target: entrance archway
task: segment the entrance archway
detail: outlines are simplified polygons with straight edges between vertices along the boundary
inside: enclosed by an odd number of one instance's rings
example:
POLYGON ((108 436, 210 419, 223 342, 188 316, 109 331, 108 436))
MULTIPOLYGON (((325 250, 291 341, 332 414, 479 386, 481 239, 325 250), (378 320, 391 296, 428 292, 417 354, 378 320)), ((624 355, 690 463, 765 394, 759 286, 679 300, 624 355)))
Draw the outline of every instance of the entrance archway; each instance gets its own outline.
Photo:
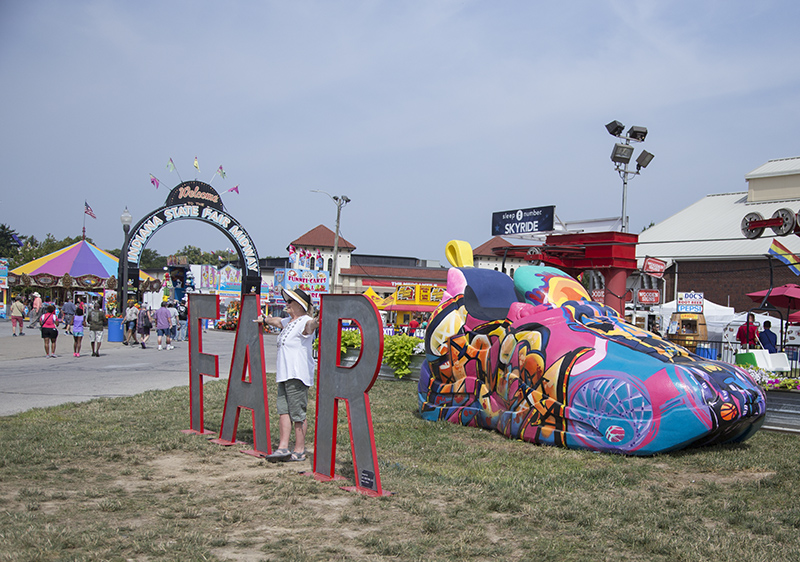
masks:
POLYGON ((211 185, 195 180, 180 183, 170 191, 164 205, 156 209, 141 219, 130 231, 121 252, 119 265, 120 293, 119 307, 122 311, 127 300, 128 278, 132 279, 134 292, 139 293, 139 266, 142 253, 153 234, 168 224, 183 220, 194 220, 207 223, 218 229, 229 239, 236 251, 243 268, 243 277, 240 294, 260 294, 261 282, 259 260, 255 244, 250 236, 238 221, 225 211, 220 195, 211 185))

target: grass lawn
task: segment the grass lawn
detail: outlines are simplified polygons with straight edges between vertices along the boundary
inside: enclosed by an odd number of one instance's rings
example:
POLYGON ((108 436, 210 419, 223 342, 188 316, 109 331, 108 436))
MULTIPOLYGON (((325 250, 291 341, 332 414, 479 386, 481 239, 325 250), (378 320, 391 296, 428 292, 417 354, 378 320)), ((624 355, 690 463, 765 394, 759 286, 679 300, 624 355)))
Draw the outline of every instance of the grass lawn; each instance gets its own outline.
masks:
MULTIPOLYGON (((352 483, 353 471, 344 407, 340 408, 337 471, 351 482, 319 482, 299 471, 311 469, 311 463, 270 464, 179 431, 188 427, 188 387, 39 410, 0 418, 0 561, 157 560, 405 560, 665 561, 800 561, 800 442, 796 436, 762 431, 745 444, 692 450, 646 458, 633 458, 537 446, 478 429, 422 421, 417 414, 416 384, 409 381, 379 381, 370 393, 383 489, 395 494, 371 499, 339 488, 352 483)), ((207 427, 219 429, 226 382, 213 380, 205 386, 207 427)), ((252 443, 250 416, 241 415, 238 438, 252 443)), ((309 449, 313 443, 313 395, 310 406, 309 449)), ((273 445, 277 438, 277 419, 272 415, 273 445)))

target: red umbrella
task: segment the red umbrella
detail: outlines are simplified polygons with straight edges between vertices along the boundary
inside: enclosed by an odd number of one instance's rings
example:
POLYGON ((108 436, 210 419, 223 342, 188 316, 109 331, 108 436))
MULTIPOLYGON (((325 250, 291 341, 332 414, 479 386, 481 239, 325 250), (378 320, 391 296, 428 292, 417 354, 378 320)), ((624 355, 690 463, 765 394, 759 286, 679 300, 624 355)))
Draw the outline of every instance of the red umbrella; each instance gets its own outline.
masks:
MULTIPOLYGON (((787 310, 800 310, 800 285, 794 284, 788 284, 773 288, 768 297, 767 302, 777 308, 786 308, 787 310)), ((761 303, 769 291, 768 289, 747 294, 754 302, 761 303)))

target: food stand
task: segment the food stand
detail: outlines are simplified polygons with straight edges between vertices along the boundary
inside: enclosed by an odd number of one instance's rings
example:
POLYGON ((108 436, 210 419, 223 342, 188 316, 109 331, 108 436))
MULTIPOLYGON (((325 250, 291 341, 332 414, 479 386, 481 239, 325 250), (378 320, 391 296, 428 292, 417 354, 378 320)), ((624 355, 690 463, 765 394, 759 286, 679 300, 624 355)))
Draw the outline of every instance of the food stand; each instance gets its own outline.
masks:
POLYGON ((697 352, 698 343, 708 341, 708 335, 706 323, 703 313, 704 294, 695 292, 678 293, 676 312, 672 313, 667 333, 667 339, 686 348, 692 352, 697 352))

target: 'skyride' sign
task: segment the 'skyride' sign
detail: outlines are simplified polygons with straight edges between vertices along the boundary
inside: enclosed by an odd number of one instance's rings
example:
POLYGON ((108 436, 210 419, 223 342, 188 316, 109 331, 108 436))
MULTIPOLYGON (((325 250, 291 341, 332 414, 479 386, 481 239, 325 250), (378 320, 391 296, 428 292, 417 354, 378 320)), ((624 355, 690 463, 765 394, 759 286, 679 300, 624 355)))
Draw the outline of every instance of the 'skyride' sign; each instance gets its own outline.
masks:
POLYGON ((554 212, 555 206, 546 206, 544 207, 532 208, 498 212, 494 212, 492 216, 492 236, 505 236, 526 234, 552 231, 554 222, 554 212))

